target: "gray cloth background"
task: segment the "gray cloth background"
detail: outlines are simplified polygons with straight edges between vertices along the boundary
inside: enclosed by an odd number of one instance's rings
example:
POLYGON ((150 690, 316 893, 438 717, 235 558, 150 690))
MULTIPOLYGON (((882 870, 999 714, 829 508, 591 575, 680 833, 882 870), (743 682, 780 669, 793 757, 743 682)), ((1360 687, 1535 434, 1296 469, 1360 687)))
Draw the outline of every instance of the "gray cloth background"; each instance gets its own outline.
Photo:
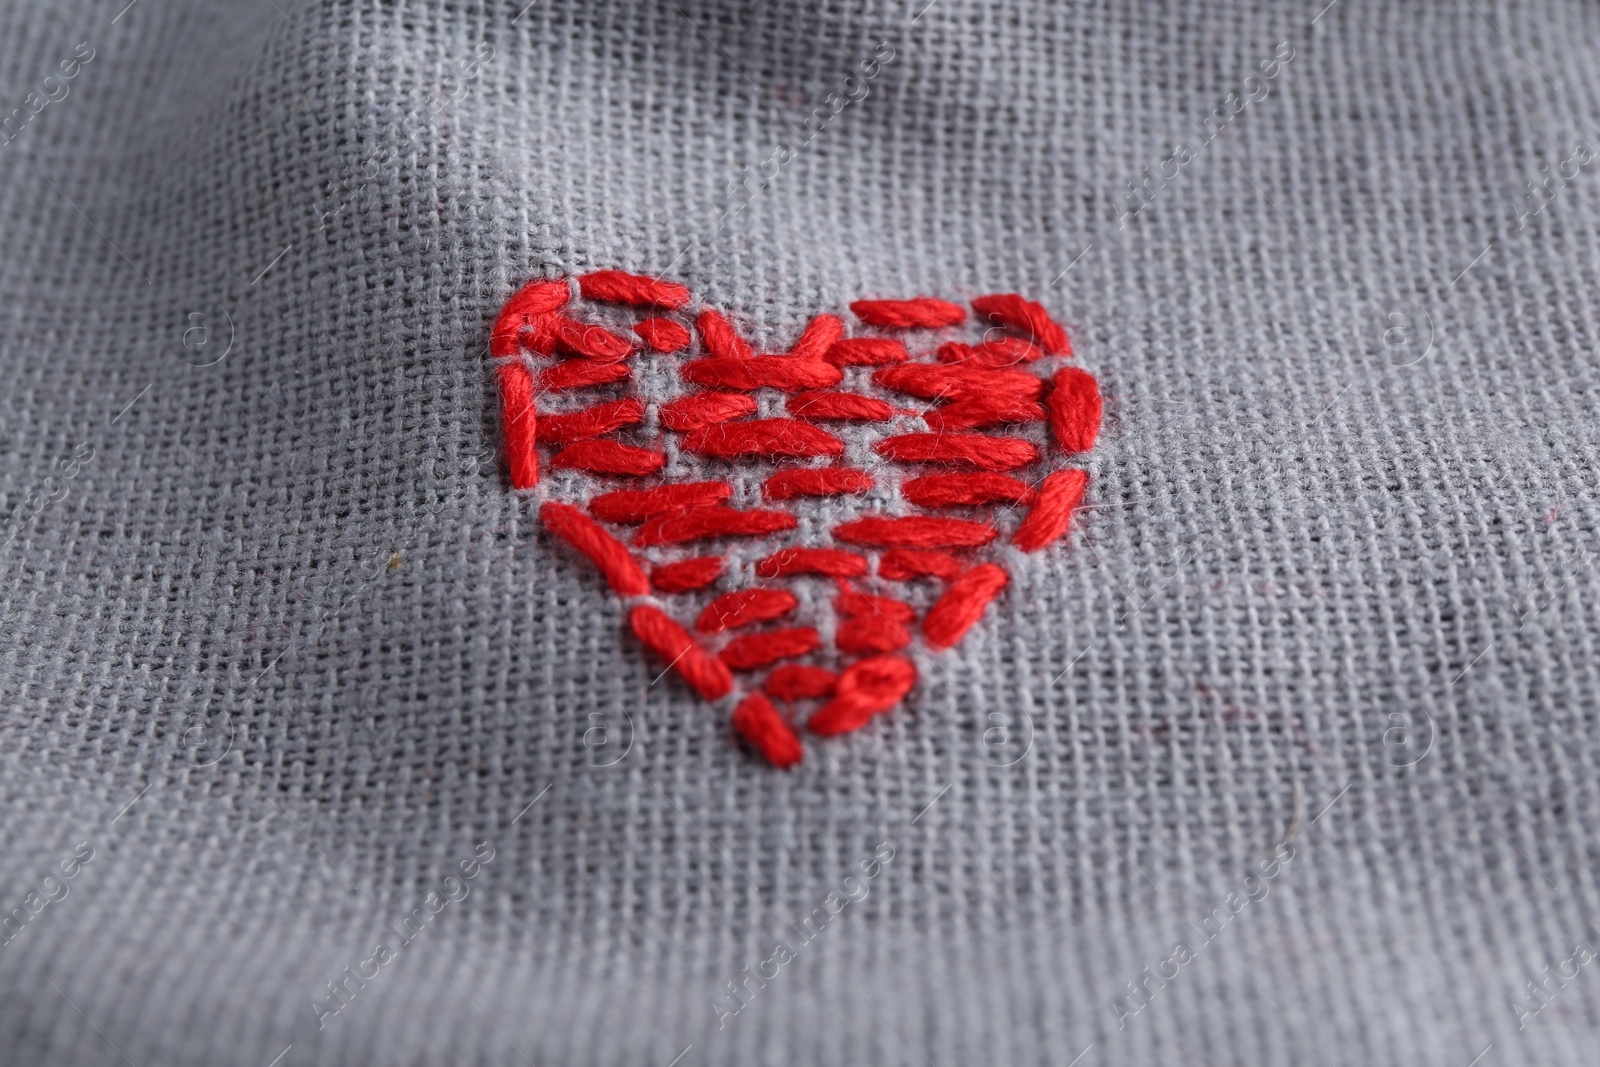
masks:
POLYGON ((0 1062, 10 1065, 676 1064, 1593 1064, 1600 967, 1583 965, 1597 913, 1596 341, 1600 203, 1600 121, 1600 9, 1581 2, 1058 4, 937 0, 930 5, 663 3, 189 3, 12 3, 0 17, 0 113, 10 114, 84 41, 95 55, 0 151, 3 557, 0 561, 0 913, 65 890, 0 947, 0 1062), (668 272, 774 343, 857 296, 1023 291, 1056 311, 1109 399, 1090 503, 1070 547, 1019 563, 1008 594, 905 709, 777 774, 729 745, 725 720, 643 662, 592 574, 549 546, 504 482, 485 346, 490 318, 522 278, 599 267, 668 272), (313 1004, 483 841, 494 860, 323 1027, 313 1004), (723 220, 726 185, 767 157, 883 40, 896 56, 744 209, 723 220), (894 859, 808 944, 796 929, 884 841, 894 859), (795 954, 720 1030, 713 1002, 782 940, 795 954), (1131 218, 1128 183, 1159 171, 1181 140, 1194 150, 1131 218), (1294 53, 1271 80, 1245 79, 1283 41, 1294 53))

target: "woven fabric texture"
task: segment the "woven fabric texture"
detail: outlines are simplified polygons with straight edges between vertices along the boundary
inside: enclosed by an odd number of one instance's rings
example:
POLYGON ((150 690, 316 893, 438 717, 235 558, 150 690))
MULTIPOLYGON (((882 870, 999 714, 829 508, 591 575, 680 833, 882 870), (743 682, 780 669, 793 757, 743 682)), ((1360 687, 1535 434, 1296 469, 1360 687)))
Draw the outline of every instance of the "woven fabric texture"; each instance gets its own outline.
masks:
POLYGON ((1600 8, 1573 0, 1220 2, 581 3, 16 1, 0 12, 0 354, 0 540, 0 1061, 8 1065, 708 1064, 1593 1064, 1600 1013, 1600 864, 1597 333, 1600 329, 1600 8), (925 667, 909 704, 780 773, 730 744, 727 720, 642 657, 600 580, 538 529, 535 501, 508 490, 487 353, 489 322, 524 279, 604 268, 667 275, 734 318, 767 350, 856 298, 1022 292, 1063 320, 1107 400, 1088 499, 1068 545, 1009 563, 1014 583, 960 646, 925 667))

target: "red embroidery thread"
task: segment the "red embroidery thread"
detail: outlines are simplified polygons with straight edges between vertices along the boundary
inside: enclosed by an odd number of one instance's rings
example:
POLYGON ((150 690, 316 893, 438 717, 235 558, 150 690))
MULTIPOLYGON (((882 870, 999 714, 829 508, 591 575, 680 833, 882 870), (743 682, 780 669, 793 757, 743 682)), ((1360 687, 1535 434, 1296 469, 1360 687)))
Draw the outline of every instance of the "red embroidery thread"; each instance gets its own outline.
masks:
POLYGON ((787 614, 797 606, 798 602, 794 595, 785 590, 762 588, 755 588, 726 593, 716 599, 702 611, 696 623, 696 630, 702 633, 717 633, 759 622, 770 621, 787 614))
POLYGON ((977 298, 972 301, 974 310, 996 323, 1020 333, 1052 355, 1071 355, 1070 347, 1065 330, 1050 317, 1043 307, 1016 294, 999 294, 977 298))
POLYGON ((639 604, 632 609, 629 616, 631 628, 643 644, 663 660, 705 699, 714 701, 726 696, 732 689, 732 677, 726 665, 719 659, 709 654, 690 637, 686 630, 658 608, 647 604, 639 604))
POLYGON ((1102 400, 1094 378, 1074 366, 1036 373, 1035 362, 1071 353, 1067 334, 1040 305, 1011 293, 973 299, 977 321, 997 326, 976 342, 936 335, 915 354, 906 342, 917 331, 946 331, 968 322, 964 307, 932 297, 856 301, 849 308, 869 332, 852 338, 839 315, 817 314, 783 354, 758 354, 730 320, 710 307, 693 308, 688 288, 657 278, 602 269, 569 280, 533 279, 509 299, 490 331, 511 485, 521 491, 538 487, 542 462, 562 476, 632 479, 634 483, 570 503, 545 501, 539 517, 552 534, 582 554, 629 605, 627 623, 639 642, 709 702, 734 692, 733 671, 766 673, 737 703, 730 722, 734 735, 777 767, 801 763, 804 749, 787 708, 824 700, 804 722, 816 736, 849 732, 896 706, 917 683, 917 668, 905 652, 917 638, 934 651, 951 647, 979 622, 1010 580, 1002 565, 969 558, 1009 529, 1012 549, 1035 552, 1063 538, 1088 486, 1086 471, 1064 468, 1024 475, 1041 458, 1040 439, 1051 456, 1090 450, 1101 426, 1102 400), (875 512, 806 533, 853 547, 783 546, 752 563, 740 552, 657 559, 695 542, 768 537, 797 529, 801 518, 789 510, 748 507, 754 484, 736 479, 673 480, 668 466, 690 455, 705 469, 789 460, 759 481, 759 496, 775 504, 870 494, 875 512), (641 380, 660 383, 665 366, 699 389, 655 402, 630 394, 575 404, 562 394, 632 382, 631 361, 663 359, 641 380), (801 625, 764 628, 815 602, 779 586, 750 586, 750 576, 769 582, 834 582, 832 631, 801 625), (937 596, 921 620, 911 603, 856 587, 934 581, 937 596), (866 433, 887 477, 856 467, 862 453, 850 449, 849 465, 807 465, 844 459, 847 442, 818 422, 846 435, 866 433), (655 601, 656 596, 700 599, 694 636, 655 601), (919 509, 978 512, 978 518, 879 511, 897 498, 919 509), (910 410, 869 394, 871 388, 917 398, 910 410), (839 672, 814 663, 783 662, 814 656, 840 660, 839 672), (634 527, 630 547, 603 526, 634 527), (589 322, 573 296, 602 308, 589 322), (899 463, 935 468, 900 476, 899 463), (1019 522, 998 521, 1025 507, 1019 522))
POLYGON ((678 284, 612 270, 602 270, 579 276, 580 293, 586 298, 598 301, 676 309, 688 303, 691 294, 687 288, 678 284))
POLYGON ((821 643, 817 630, 807 627, 799 627, 736 637, 727 644, 719 655, 730 668, 737 670, 753 670, 768 666, 778 660, 806 654, 816 649, 821 643))
POLYGON ((952 646, 980 619, 985 609, 1009 580, 1005 571, 993 564, 985 563, 972 568, 951 583, 939 600, 929 611, 923 623, 924 635, 933 647, 942 649, 952 646))
POLYGON ((723 561, 717 557, 698 557, 655 567, 651 572, 651 582, 657 591, 665 593, 684 593, 705 587, 717 579, 722 573, 723 561))
POLYGON ((848 667, 837 679, 834 697, 812 716, 807 725, 812 732, 826 736, 862 728, 875 714, 891 709, 914 685, 918 676, 915 667, 908 659, 889 655, 880 655, 861 660, 848 667))
POLYGON ((802 756, 802 746, 794 731, 762 693, 756 692, 749 695, 740 703, 733 714, 732 725, 736 732, 759 751, 776 767, 785 768, 799 762, 802 756))
POLYGON ((964 321, 966 316, 965 310, 959 305, 935 298, 921 297, 905 300, 865 300, 853 302, 849 307, 856 316, 869 325, 887 328, 938 328, 956 325, 964 321))
POLYGON ((862 493, 872 488, 875 482, 866 472, 849 468, 828 467, 824 468, 801 468, 778 471, 763 482, 763 495, 767 500, 780 501, 807 496, 815 497, 862 493))

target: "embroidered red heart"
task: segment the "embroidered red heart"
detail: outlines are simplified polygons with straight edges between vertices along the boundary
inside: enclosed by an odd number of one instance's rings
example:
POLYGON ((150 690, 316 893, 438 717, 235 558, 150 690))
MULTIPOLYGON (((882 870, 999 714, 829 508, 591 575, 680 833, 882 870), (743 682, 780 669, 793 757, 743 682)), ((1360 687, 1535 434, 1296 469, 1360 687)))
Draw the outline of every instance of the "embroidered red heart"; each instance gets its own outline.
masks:
POLYGON ((731 717, 736 734, 780 768, 803 758, 793 714, 815 704, 804 725, 817 736, 850 732, 897 705, 916 684, 917 670, 904 651, 916 638, 935 651, 955 645, 1009 581, 995 546, 1037 552, 1060 539, 1087 486, 1087 473, 1062 465, 1065 456, 1093 446, 1102 405, 1095 379, 1076 367, 1051 368, 1072 354, 1066 333, 1040 305, 1011 294, 975 298, 976 324, 961 305, 937 299, 863 300, 849 306, 866 331, 849 337, 841 317, 821 313, 782 354, 757 354, 728 317, 694 302, 681 284, 604 270, 576 278, 531 280, 506 303, 491 332, 512 488, 540 491, 543 525, 593 562, 628 607, 634 637, 709 702, 740 692, 731 717))

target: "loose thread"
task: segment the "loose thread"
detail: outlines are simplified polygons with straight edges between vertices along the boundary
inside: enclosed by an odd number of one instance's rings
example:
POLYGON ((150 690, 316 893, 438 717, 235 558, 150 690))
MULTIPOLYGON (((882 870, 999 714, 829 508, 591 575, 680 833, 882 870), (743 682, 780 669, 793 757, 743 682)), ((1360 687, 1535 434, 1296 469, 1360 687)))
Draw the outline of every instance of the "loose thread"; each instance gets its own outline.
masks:
POLYGON ((1035 504, 1013 535, 1012 543, 1026 552, 1038 551, 1060 538, 1068 529, 1074 509, 1080 504, 1088 483, 1088 474, 1081 470, 1071 469, 1054 472, 1046 477, 1041 484, 1035 504))
POLYGON ((831 696, 835 690, 838 676, 835 672, 811 665, 786 664, 773 669, 762 683, 762 690, 775 699, 790 703, 805 699, 813 699, 831 696))
POLYGON ((574 443, 565 447, 552 458, 552 469, 570 469, 602 474, 639 476, 656 472, 665 465, 665 456, 660 452, 607 440, 589 440, 574 443))
POLYGON ((803 754, 802 745, 794 731, 778 713, 768 698, 760 693, 750 693, 736 708, 731 721, 736 733, 776 767, 783 769, 801 762, 803 754))
POLYGON ((973 308, 979 315, 1029 338, 1047 353, 1054 355, 1071 355, 1070 344, 1065 330, 1053 320, 1041 305, 1015 294, 995 294, 977 298, 972 301, 973 308))
POLYGON ((653 317, 642 320, 633 326, 633 331, 653 350, 660 353, 672 353, 680 351, 688 347, 692 338, 687 328, 672 319, 653 317))
POLYGON ((667 403, 660 408, 660 423, 669 431, 686 432, 755 413, 758 405, 753 398, 742 393, 714 392, 698 392, 667 403))
POLYGON ((699 632, 712 634, 782 617, 792 611, 798 604, 797 598, 786 590, 766 588, 755 588, 729 592, 715 599, 702 610, 694 626, 699 632))
POLYGON ((861 300, 850 304, 851 311, 864 323, 883 328, 899 329, 916 328, 943 328, 961 323, 966 317, 965 310, 959 305, 935 298, 920 297, 904 300, 861 300))
POLYGON ((641 596, 649 593, 650 585, 639 563, 628 549, 574 506, 548 501, 540 507, 540 518, 545 526, 587 557, 601 572, 614 592, 625 597, 641 596))
POLYGON ((996 537, 996 530, 988 524, 956 519, 922 516, 896 518, 872 516, 835 526, 833 532, 837 538, 848 543, 887 548, 924 548, 977 547, 988 543, 996 537))
POLYGON ((1029 486, 1017 479, 997 473, 978 472, 928 475, 904 481, 901 488, 902 494, 907 501, 923 508, 939 508, 993 504, 1030 504, 1036 495, 1029 486))
POLYGON ((615 270, 601 270, 579 276, 578 280, 581 296, 595 301, 677 309, 685 305, 690 299, 690 291, 682 285, 615 270))
POLYGON ((721 574, 723 563, 720 557, 699 557, 657 566, 651 570, 651 584, 657 590, 664 593, 681 593, 700 589, 716 580, 721 574))
POLYGON ((1102 416, 1102 400, 1095 378, 1080 369, 1071 367, 1059 370, 1053 377, 1053 388, 1046 400, 1052 433, 1059 447, 1066 452, 1083 452, 1092 448, 1098 435, 1102 416))
POLYGON ((844 451, 843 443, 831 434, 811 424, 791 419, 762 419, 712 424, 691 432, 683 438, 682 447, 687 451, 717 458, 731 458, 743 456, 793 457, 838 456, 844 451))
POLYGON ((686 508, 709 506, 723 503, 731 496, 732 488, 727 482, 708 481, 672 484, 645 490, 618 490, 595 497, 589 503, 589 510, 596 518, 619 524, 636 525, 656 516, 680 511, 686 508))
POLYGON ((913 663, 903 657, 880 655, 861 660, 848 667, 838 678, 833 698, 812 716, 807 725, 811 732, 821 735, 835 735, 859 729, 875 715, 893 708, 916 684, 917 673, 913 663))
POLYGON ((645 412, 643 404, 633 397, 599 404, 574 412, 555 415, 546 415, 537 422, 537 439, 540 443, 563 444, 597 437, 640 422, 645 412))
POLYGON ((1019 438, 979 434, 945 433, 914 433, 890 437, 876 443, 873 450, 886 458, 899 462, 941 463, 969 467, 984 471, 1001 472, 1023 467, 1037 459, 1039 453, 1033 444, 1019 438))
POLYGON ((629 612, 630 627, 643 645, 667 663, 704 699, 711 701, 719 700, 731 691, 733 682, 731 674, 724 663, 697 644, 684 628, 659 609, 650 604, 638 604, 629 612))
POLYGON ((647 547, 727 537, 760 536, 792 529, 798 524, 795 517, 787 512, 763 510, 742 511, 718 506, 693 508, 681 512, 654 517, 643 525, 633 539, 635 546, 647 547))
POLYGON ((923 622, 924 637, 933 648, 942 649, 950 648, 981 618, 988 605, 1006 585, 1009 579, 1005 571, 996 565, 985 563, 972 568, 951 583, 940 598, 929 611, 923 622))
POLYGON ((538 427, 532 377, 528 367, 522 361, 503 364, 497 372, 501 396, 502 425, 507 459, 513 489, 524 490, 535 488, 539 478, 539 463, 536 445, 538 427))
POLYGON ((849 468, 828 467, 824 468, 798 468, 776 472, 764 481, 762 489, 764 498, 774 501, 783 501, 802 496, 818 497, 861 493, 870 490, 874 484, 873 478, 864 471, 849 468))
POLYGON ((767 666, 781 659, 804 655, 815 650, 820 644, 820 637, 815 629, 808 627, 796 627, 740 636, 733 639, 721 650, 720 657, 732 670, 756 670, 767 666))

